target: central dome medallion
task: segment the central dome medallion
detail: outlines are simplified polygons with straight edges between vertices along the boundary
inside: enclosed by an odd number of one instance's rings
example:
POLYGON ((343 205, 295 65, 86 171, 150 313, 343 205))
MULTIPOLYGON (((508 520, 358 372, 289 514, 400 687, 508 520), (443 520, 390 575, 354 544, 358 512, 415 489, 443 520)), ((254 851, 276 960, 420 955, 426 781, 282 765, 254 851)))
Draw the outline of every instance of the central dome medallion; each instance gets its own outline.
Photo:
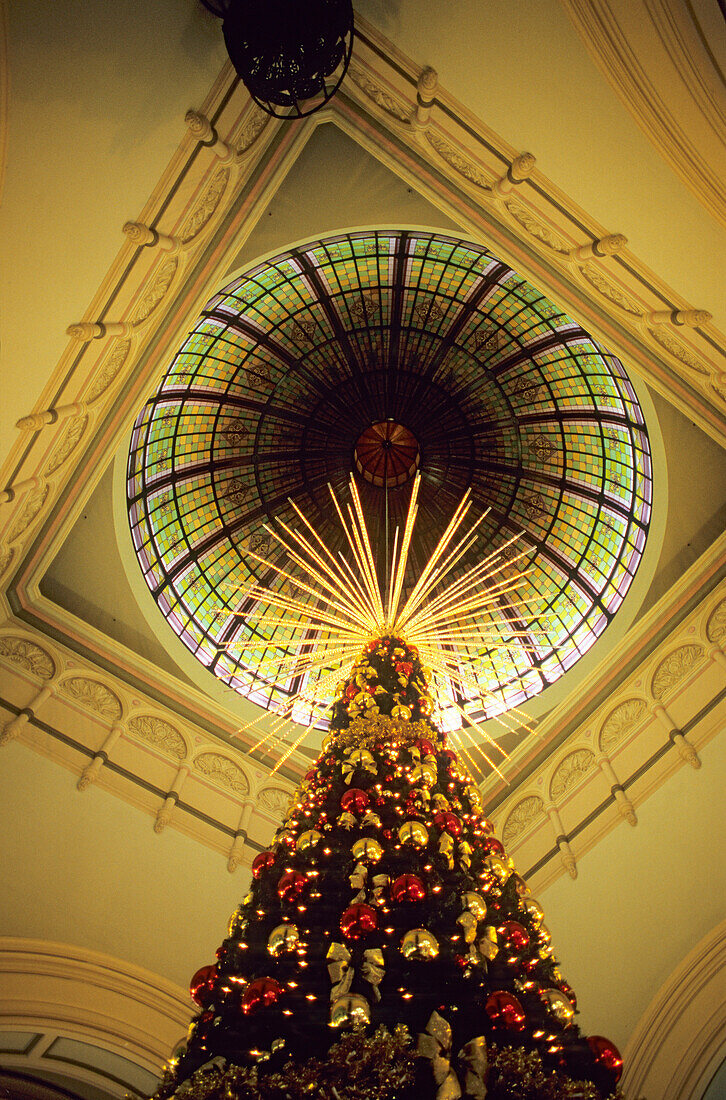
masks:
MULTIPOLYGON (((526 280, 480 245, 422 231, 359 231, 313 241, 260 263, 212 296, 136 420, 131 439, 126 493, 133 539, 144 577, 164 617, 198 660, 224 682, 262 706, 276 709, 305 685, 305 673, 280 677, 280 664, 293 652, 286 618, 266 634, 257 624, 268 607, 246 595, 254 585, 302 593, 275 573, 281 567, 294 577, 296 566, 267 533, 274 519, 298 526, 293 501, 335 555, 344 548, 327 486, 344 502, 354 473, 373 544, 383 561, 385 541, 405 519, 413 474, 420 473, 419 513, 405 587, 415 581, 465 491, 470 488, 480 536, 458 564, 462 571, 515 537, 505 575, 523 574, 519 598, 530 602, 530 637, 507 654, 474 637, 461 674, 496 693, 485 717, 535 696, 569 669, 599 638, 621 604, 642 556, 652 507, 650 448, 642 411, 622 364, 526 280)), ((501 597, 501 641, 520 629, 517 610, 501 597)), ((472 701, 457 696, 456 702, 481 718, 472 701)), ((293 718, 310 721, 300 705, 293 718)))
POLYGON ((356 469, 368 482, 381 488, 402 486, 413 477, 419 465, 420 451, 415 436, 404 426, 390 419, 373 424, 362 433, 355 446, 354 456, 356 469))

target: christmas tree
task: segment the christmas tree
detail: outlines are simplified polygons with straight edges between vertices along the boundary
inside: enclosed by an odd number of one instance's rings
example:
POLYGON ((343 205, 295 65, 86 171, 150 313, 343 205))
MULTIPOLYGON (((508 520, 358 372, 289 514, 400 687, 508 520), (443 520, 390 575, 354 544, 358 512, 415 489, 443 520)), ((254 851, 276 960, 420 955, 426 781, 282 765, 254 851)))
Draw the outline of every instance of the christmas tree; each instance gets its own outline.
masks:
MULTIPOLYGON (((389 583, 381 587, 357 493, 346 529, 358 580, 301 534, 288 530, 280 543, 309 581, 278 567, 278 574, 317 600, 301 604, 304 639, 309 639, 311 616, 318 615, 318 653, 306 640, 301 661, 321 699, 331 663, 343 667, 322 752, 298 789, 270 848, 254 858, 252 889, 232 918, 215 963, 200 968, 190 988, 198 1008, 185 1045, 167 1066, 157 1097, 196 1100, 301 1100, 305 1095, 337 1100, 453 1100, 457 1097, 602 1100, 616 1094, 622 1063, 615 1045, 601 1036, 582 1037, 575 1023, 576 995, 560 973, 542 912, 484 815, 480 793, 465 765, 464 742, 452 749, 434 720, 442 684, 461 684, 461 654, 507 584, 485 560, 458 574, 448 589, 442 587, 469 536, 453 543, 467 510, 464 501, 404 602, 402 597, 418 484, 414 485, 405 531, 394 553, 389 583)), ((254 594, 278 617, 297 608, 295 598, 262 587, 254 594)))

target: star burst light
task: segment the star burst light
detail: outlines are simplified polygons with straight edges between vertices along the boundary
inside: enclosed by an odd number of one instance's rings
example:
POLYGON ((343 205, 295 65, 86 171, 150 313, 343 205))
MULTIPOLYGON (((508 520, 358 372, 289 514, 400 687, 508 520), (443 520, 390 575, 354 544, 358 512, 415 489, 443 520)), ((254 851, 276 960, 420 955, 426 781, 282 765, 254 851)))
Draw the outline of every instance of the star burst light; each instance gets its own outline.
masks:
MULTIPOLYGON (((522 711, 504 705, 501 698, 467 673, 483 650, 498 653, 513 670, 511 681, 525 678, 516 671, 514 653, 537 653, 536 634, 529 625, 528 610, 537 601, 518 598, 529 569, 510 579, 503 572, 530 551, 505 558, 504 553, 516 540, 516 535, 500 549, 454 573, 479 538, 477 531, 488 511, 467 526, 466 519, 473 503, 467 490, 407 597, 403 594, 410 547, 417 516, 420 477, 415 476, 403 531, 396 529, 389 555, 386 585, 380 584, 378 567, 355 481, 350 480, 351 503, 343 508, 329 486, 333 504, 347 544, 347 555, 332 552, 295 502, 289 501, 303 527, 294 529, 279 519, 265 529, 287 556, 288 569, 249 549, 246 554, 272 575, 272 585, 253 584, 238 590, 238 608, 266 607, 259 615, 244 610, 259 634, 284 628, 284 639, 237 638, 226 645, 243 659, 254 656, 257 675, 273 685, 301 684, 278 709, 270 730, 251 747, 252 752, 271 742, 285 749, 273 769, 277 771, 322 720, 331 706, 338 683, 348 678, 365 645, 387 634, 399 637, 418 649, 422 663, 430 668, 435 709, 433 717, 480 773, 483 767, 471 758, 475 753, 501 775, 483 745, 505 752, 470 712, 478 709, 507 731, 523 725, 529 731, 522 711), (304 727, 291 744, 279 734, 290 720, 304 727)), ((238 730, 238 736, 260 723, 264 714, 238 730)))

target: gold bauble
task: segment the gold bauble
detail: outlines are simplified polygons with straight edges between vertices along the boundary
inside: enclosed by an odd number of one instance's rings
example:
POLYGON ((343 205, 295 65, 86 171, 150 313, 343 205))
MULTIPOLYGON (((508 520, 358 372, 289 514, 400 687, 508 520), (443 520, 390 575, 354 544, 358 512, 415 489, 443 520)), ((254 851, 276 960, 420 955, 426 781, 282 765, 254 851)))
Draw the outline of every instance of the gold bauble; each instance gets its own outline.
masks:
POLYGON ((575 1010, 571 1002, 560 990, 550 988, 540 990, 541 997, 557 1020, 566 1026, 572 1022, 575 1014, 575 1010))
POLYGON ((450 803, 446 796, 440 793, 435 793, 432 797, 432 806, 434 810, 450 810, 450 803))
POLYGON ((316 846, 322 839, 322 833, 314 829, 302 832, 297 839, 296 850, 302 853, 316 846))
POLYGON ((412 713, 411 708, 405 705, 395 705, 391 711, 391 717, 403 720, 410 720, 412 713))
POLYGON ((498 856, 492 856, 485 859, 483 864, 485 869, 491 873, 502 886, 506 882, 512 873, 506 862, 498 856))
POLYGON ((485 899, 479 894, 473 891, 467 891, 462 896, 462 903, 465 909, 469 910, 479 921, 486 917, 487 907, 485 899))
POLYGON ((515 877, 515 889, 519 897, 524 898, 531 896, 531 890, 521 876, 518 873, 515 877))
POLYGON ((538 928, 542 923, 544 919, 544 915, 543 911, 536 900, 533 898, 525 898, 523 901, 523 906, 535 927, 538 928))
POLYGON ((238 909, 231 916, 228 927, 228 937, 233 938, 238 938, 242 936, 247 929, 248 921, 242 910, 238 909))
POLYGON ((410 844, 418 848, 422 848, 426 846, 428 842, 428 832, 425 826, 420 822, 415 820, 411 820, 404 823, 398 830, 398 836, 401 842, 405 844, 410 844))
POLYGON ((372 863, 378 862, 383 854, 383 848, 376 838, 364 837, 357 840, 351 847, 351 853, 356 861, 364 861, 372 863))
POLYGON ((418 928, 405 933, 401 942, 401 952, 408 959, 434 959, 439 953, 439 945, 437 939, 428 929, 418 928))
POLYGON ((495 958, 499 951, 498 936, 497 929, 493 926, 487 926, 483 935, 477 940, 477 949, 482 957, 491 961, 495 958))
POLYGON ((371 1019, 370 1007, 367 999, 358 994, 348 993, 338 997, 332 1004, 331 1009, 330 1025, 334 1027, 358 1026, 370 1024, 371 1019))
POLYGON ((276 956, 288 951, 294 950, 299 942, 299 931, 297 926, 293 923, 282 923, 273 928, 268 938, 268 949, 271 954, 276 956))
POLYGON ((411 783, 421 785, 428 787, 433 787, 437 781, 437 772, 435 767, 430 764, 425 763, 421 764, 417 764, 411 769, 410 778, 411 783))

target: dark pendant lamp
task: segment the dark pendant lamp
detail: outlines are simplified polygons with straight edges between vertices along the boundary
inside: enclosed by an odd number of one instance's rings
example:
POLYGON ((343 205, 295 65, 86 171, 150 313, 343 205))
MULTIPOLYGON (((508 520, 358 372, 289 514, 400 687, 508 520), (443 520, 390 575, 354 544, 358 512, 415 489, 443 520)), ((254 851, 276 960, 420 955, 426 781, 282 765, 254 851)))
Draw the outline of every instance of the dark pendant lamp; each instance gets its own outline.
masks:
POLYGON ((336 92, 346 73, 351 56, 354 30, 352 0, 202 0, 205 6, 223 21, 223 32, 228 53, 234 67, 256 103, 269 114, 279 118, 299 118, 308 116, 328 102, 336 92))

